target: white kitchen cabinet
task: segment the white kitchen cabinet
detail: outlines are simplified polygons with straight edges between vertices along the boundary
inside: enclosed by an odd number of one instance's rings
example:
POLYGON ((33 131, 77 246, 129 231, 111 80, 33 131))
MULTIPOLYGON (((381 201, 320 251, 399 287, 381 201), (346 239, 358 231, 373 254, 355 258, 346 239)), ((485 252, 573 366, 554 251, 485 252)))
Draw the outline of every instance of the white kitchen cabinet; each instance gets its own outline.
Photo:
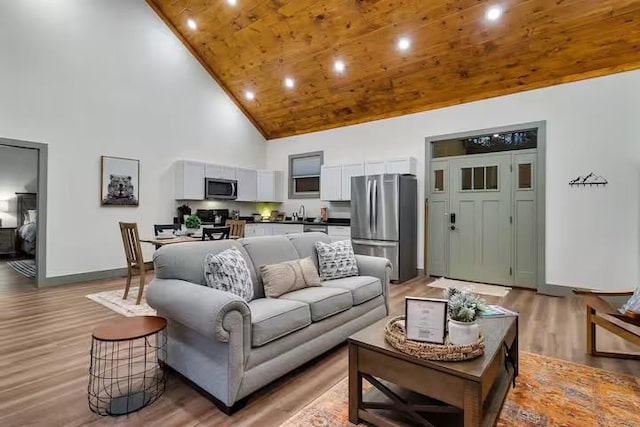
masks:
POLYGON ((283 198, 283 171, 273 171, 261 170, 257 172, 257 201, 266 202, 281 202, 283 198))
POLYGON ((350 226, 343 226, 329 225, 327 228, 327 234, 330 236, 335 237, 339 237, 350 238, 351 236, 351 231, 350 226))
POLYGON ((257 223, 259 224, 255 224, 255 236, 265 236, 272 235, 272 224, 270 223, 257 223))
POLYGON ((380 160, 382 161, 367 161, 365 164, 365 175, 377 175, 386 173, 386 165, 384 160, 380 160))
POLYGON ((385 161, 385 165, 386 173, 395 174, 409 174, 416 175, 417 171, 417 160, 412 157, 406 157, 400 158, 390 159, 385 161))
POLYGON ((327 166, 323 165, 321 168, 320 193, 320 199, 326 201, 335 201, 342 200, 342 165, 332 166, 327 166))
POLYGON ((179 161, 174 164, 175 183, 174 194, 176 200, 204 200, 204 189, 205 167, 204 163, 189 161, 179 161))
POLYGON ((256 232, 257 224, 247 223, 246 225, 245 223, 245 228, 244 233, 245 237, 252 237, 256 235, 256 232))
POLYGON ((301 233, 304 231, 304 226, 301 224, 271 224, 272 228, 272 235, 283 235, 301 233))
POLYGON ((236 168, 234 167, 222 165, 212 164, 206 164, 205 169, 205 178, 212 178, 232 180, 236 180, 236 168))
POLYGON ((258 180, 257 175, 257 171, 252 169, 238 168, 236 169, 237 189, 237 201, 251 201, 255 202, 257 199, 257 184, 258 180))
POLYGON ((351 201, 351 178, 355 176, 360 176, 364 175, 365 169, 363 163, 355 163, 353 164, 346 164, 342 165, 341 184, 341 200, 347 201, 351 201))

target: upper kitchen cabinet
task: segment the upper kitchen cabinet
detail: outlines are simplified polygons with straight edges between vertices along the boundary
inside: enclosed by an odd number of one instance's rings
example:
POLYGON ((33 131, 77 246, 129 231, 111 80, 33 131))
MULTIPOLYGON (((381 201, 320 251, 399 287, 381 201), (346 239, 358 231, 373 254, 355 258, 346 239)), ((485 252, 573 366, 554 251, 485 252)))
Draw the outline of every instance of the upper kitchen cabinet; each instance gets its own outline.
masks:
POLYGON ((179 161, 174 164, 175 182, 175 200, 204 200, 205 163, 186 161, 179 161))
POLYGON ((342 200, 348 201, 351 200, 351 178, 356 176, 360 176, 364 175, 365 167, 363 163, 354 163, 352 164, 346 164, 342 165, 341 190, 342 200))
POLYGON ((330 166, 323 165, 321 168, 320 193, 320 200, 333 201, 342 200, 342 165, 330 166))
POLYGON ((205 177, 208 178, 224 179, 231 180, 236 180, 236 168, 228 166, 213 164, 205 164, 205 177))
POLYGON ((417 171, 417 160, 412 157, 405 157, 401 158, 397 158, 388 160, 385 161, 385 167, 386 173, 395 174, 407 174, 416 175, 417 171))
POLYGON ((264 202, 281 202, 283 199, 283 187, 284 183, 282 171, 273 171, 261 170, 257 172, 257 201, 264 202))
POLYGON ((386 168, 385 161, 383 160, 381 161, 367 161, 365 164, 365 175, 377 175, 386 173, 386 168))
POLYGON ((253 169, 238 168, 236 169, 237 189, 237 201, 251 201, 255 202, 258 198, 258 182, 257 171, 253 169))
POLYGON ((351 177, 364 175, 364 163, 356 163, 333 166, 322 166, 321 179, 321 200, 328 201, 349 201, 351 198, 351 177))

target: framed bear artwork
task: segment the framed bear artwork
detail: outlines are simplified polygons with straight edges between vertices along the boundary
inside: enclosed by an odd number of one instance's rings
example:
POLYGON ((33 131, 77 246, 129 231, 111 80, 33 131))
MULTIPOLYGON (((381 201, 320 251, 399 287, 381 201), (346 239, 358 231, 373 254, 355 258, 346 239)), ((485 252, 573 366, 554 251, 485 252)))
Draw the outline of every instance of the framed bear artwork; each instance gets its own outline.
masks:
POLYGON ((139 206, 139 160, 115 157, 101 156, 101 206, 139 206))

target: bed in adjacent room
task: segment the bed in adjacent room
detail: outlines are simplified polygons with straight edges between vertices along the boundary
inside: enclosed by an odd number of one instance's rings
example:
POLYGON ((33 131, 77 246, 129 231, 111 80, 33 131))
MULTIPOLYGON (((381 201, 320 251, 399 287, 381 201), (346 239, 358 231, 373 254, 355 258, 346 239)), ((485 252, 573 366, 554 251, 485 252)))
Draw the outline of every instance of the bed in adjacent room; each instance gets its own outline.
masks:
POLYGON ((16 193, 17 201, 17 250, 22 255, 35 256, 36 252, 37 217, 37 193, 16 193))

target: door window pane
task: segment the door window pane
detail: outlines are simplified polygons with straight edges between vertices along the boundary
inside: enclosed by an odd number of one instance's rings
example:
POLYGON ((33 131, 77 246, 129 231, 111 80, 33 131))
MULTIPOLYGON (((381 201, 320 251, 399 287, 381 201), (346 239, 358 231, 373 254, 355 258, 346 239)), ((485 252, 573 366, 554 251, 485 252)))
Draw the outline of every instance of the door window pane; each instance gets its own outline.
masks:
POLYGON ((486 189, 491 190, 497 190, 498 188, 498 166, 489 166, 487 167, 486 168, 486 189))
POLYGON ((529 163, 523 163, 518 165, 518 189, 532 189, 532 165, 529 163))
POLYGON ((434 191, 444 191, 444 171, 442 170, 434 170, 434 191))
POLYGON ((461 170, 462 178, 461 183, 462 181, 461 189, 464 190, 471 190, 472 188, 472 168, 462 168, 461 170))
POLYGON ((476 190, 483 190, 485 189, 484 176, 484 172, 485 168, 483 167, 477 167, 473 168, 473 189, 476 190))

